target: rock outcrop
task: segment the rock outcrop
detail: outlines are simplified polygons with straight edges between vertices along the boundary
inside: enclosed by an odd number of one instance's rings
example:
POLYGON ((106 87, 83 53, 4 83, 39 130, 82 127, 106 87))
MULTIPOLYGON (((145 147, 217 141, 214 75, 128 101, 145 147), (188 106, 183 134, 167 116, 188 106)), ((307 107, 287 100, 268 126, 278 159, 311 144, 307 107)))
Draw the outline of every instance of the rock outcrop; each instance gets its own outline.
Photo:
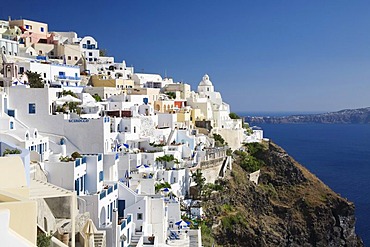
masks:
POLYGON ((265 165, 261 169, 261 174, 258 186, 248 180, 248 174, 237 164, 233 164, 233 170, 229 176, 220 182, 223 187, 221 192, 212 193, 208 199, 203 201, 206 218, 206 223, 202 232, 208 234, 203 240, 204 246, 259 246, 330 246, 334 247, 347 246, 363 246, 362 240, 355 234, 355 223, 354 204, 339 196, 306 169, 295 161, 280 147, 272 143, 265 143, 265 148, 256 154, 257 158, 263 161, 265 165))
POLYGON ((365 108, 355 109, 348 109, 335 112, 323 113, 319 114, 296 115, 277 117, 258 117, 250 116, 244 117, 245 121, 251 124, 257 124, 266 123, 270 124, 291 123, 323 123, 358 124, 366 124, 370 123, 370 107, 365 108))

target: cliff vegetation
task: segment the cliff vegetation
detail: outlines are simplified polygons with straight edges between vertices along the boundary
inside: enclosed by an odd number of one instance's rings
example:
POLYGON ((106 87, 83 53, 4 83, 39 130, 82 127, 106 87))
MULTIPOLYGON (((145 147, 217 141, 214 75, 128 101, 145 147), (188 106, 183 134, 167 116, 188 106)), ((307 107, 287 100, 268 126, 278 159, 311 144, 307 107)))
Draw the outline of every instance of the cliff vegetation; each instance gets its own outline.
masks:
POLYGON ((363 246, 361 239, 355 234, 355 225, 354 204, 338 195, 305 168, 292 159, 283 149, 272 143, 252 144, 245 146, 245 150, 234 152, 235 161, 232 172, 224 179, 217 182, 223 189, 214 191, 203 198, 203 206, 205 213, 205 220, 201 222, 203 242, 204 246, 251 246, 333 246, 363 246), (262 169, 258 185, 248 180, 248 174, 258 168, 262 169))

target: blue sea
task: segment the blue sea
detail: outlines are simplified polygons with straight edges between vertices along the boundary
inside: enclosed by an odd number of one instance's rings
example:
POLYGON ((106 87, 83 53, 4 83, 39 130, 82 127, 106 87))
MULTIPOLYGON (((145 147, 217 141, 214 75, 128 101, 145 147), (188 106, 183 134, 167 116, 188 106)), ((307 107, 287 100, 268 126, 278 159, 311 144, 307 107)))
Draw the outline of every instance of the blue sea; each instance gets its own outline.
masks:
POLYGON ((370 149, 370 125, 350 124, 351 125, 337 124, 261 124, 265 137, 269 138, 288 152, 296 160, 307 168, 337 193, 355 203, 356 209, 356 231, 362 238, 366 246, 370 246, 370 149))

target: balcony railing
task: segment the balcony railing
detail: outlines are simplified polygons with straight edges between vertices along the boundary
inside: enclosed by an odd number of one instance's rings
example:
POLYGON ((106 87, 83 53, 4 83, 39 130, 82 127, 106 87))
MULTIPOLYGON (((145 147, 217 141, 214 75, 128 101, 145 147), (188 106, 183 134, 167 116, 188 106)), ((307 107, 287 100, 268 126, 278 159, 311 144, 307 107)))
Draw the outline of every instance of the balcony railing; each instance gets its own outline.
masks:
POLYGON ((111 185, 108 189, 108 194, 112 193, 113 191, 113 187, 111 185))
POLYGON ((100 194, 100 200, 101 200, 106 197, 106 190, 103 190, 100 194))
POLYGON ((131 221, 131 215, 128 215, 127 218, 127 223, 128 225, 131 221))
POLYGON ((71 76, 62 75, 58 75, 57 77, 56 75, 57 79, 72 80, 81 80, 81 77, 71 76))
POLYGON ((126 222, 124 219, 121 223, 121 230, 123 230, 126 226, 126 222))

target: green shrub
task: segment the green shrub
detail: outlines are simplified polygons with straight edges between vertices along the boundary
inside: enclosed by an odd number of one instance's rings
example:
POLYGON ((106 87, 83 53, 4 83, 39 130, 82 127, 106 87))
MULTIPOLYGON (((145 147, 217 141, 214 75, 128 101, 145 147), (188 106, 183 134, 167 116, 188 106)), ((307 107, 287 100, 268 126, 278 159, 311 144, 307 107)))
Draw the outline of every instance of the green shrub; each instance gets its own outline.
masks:
POLYGON ((43 233, 39 233, 37 236, 37 246, 40 247, 48 247, 50 246, 51 242, 52 235, 47 234, 43 233))
POLYGON ((9 149, 5 149, 4 153, 3 151, 3 156, 5 156, 9 154, 19 154, 22 152, 18 149, 12 149, 14 150, 9 149))

